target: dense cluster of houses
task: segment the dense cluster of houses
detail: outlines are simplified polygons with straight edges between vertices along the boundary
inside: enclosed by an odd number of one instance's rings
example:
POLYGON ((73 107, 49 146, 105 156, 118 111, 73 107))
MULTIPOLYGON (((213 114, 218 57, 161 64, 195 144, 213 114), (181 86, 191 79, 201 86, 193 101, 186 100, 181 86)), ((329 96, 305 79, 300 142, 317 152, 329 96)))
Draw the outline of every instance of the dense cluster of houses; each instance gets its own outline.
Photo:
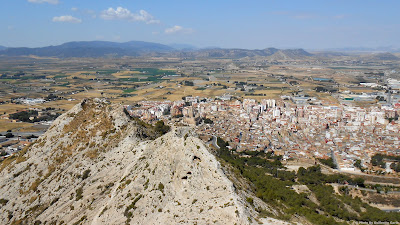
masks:
POLYGON ((397 120, 400 113, 400 109, 389 105, 380 105, 365 108, 342 105, 319 105, 299 104, 295 101, 268 99, 257 101, 255 99, 231 100, 225 96, 224 101, 220 98, 215 99, 194 97, 188 97, 180 101, 149 101, 139 102, 136 107, 127 106, 128 111, 133 115, 148 121, 164 120, 168 122, 178 117, 184 123, 193 125, 201 137, 205 140, 211 140, 213 136, 218 136, 229 142, 231 148, 237 151, 273 151, 277 154, 281 154, 285 159, 306 157, 307 158, 321 158, 332 157, 341 170, 354 171, 358 169, 353 165, 357 159, 361 160, 363 165, 368 164, 372 155, 379 153, 396 155, 400 154, 399 148, 400 142, 399 136, 400 124, 397 120), (205 123, 203 118, 208 118, 213 123, 205 123))

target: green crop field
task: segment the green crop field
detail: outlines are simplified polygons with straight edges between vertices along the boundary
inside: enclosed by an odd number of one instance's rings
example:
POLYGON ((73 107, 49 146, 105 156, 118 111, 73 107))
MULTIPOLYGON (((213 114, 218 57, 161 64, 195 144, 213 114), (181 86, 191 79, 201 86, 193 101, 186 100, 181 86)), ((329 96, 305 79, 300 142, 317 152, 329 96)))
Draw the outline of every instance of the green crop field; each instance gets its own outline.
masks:
POLYGON ((130 88, 125 90, 124 89, 123 93, 131 93, 137 90, 134 88, 130 88))

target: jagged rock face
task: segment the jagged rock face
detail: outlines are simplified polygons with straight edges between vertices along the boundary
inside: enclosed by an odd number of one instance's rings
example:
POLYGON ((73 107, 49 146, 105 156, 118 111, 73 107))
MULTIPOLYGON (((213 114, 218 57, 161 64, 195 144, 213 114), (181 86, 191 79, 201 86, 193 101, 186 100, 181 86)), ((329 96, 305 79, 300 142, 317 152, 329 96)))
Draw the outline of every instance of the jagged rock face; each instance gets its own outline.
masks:
POLYGON ((109 104, 98 100, 89 100, 78 105, 57 119, 52 126, 36 143, 17 156, 6 160, 0 166, 0 213, 0 224, 16 223, 31 224, 37 222, 63 224, 125 224, 175 224, 179 223, 200 224, 248 224, 250 216, 243 200, 236 195, 232 184, 224 174, 214 156, 210 154, 203 144, 189 128, 175 128, 167 134, 152 140, 155 136, 152 131, 132 120, 124 112, 122 106, 109 104))

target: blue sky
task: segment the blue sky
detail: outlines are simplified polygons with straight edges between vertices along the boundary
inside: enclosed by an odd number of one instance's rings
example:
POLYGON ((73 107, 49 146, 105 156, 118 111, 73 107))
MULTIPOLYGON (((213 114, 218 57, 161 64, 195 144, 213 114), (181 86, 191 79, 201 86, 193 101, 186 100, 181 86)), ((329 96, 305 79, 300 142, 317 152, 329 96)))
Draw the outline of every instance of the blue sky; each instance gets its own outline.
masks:
POLYGON ((286 48, 297 47, 309 49, 319 49, 349 47, 370 47, 391 46, 400 47, 400 1, 396 0, 260 0, 204 0, 200 1, 184 0, 0 0, 0 45, 15 47, 21 46, 36 47, 59 44, 70 41, 81 41, 102 40, 123 42, 133 40, 156 42, 165 44, 178 43, 191 44, 200 47, 219 46, 217 47, 260 49, 270 47, 286 48))

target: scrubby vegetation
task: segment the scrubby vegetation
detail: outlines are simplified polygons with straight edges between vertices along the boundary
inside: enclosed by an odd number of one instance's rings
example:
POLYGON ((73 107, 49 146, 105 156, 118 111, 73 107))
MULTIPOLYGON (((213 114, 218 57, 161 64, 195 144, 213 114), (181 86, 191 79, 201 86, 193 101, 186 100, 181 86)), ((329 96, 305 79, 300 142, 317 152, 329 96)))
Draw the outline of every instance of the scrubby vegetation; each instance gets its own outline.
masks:
POLYGON ((385 155, 379 154, 377 154, 371 157, 371 162, 373 166, 378 166, 382 168, 386 167, 385 166, 385 162, 383 160, 385 159, 385 155))
POLYGON ((400 163, 392 163, 391 165, 391 169, 392 169, 397 172, 400 172, 400 163))
MULTIPOLYGON (((253 152, 235 153, 227 148, 227 143, 218 137, 217 143, 220 148, 217 152, 217 156, 222 160, 223 164, 229 165, 238 176, 242 176, 250 182, 254 188, 252 191, 259 198, 274 207, 279 213, 275 216, 280 219, 289 220, 295 217, 302 216, 314 224, 346 224, 347 221, 400 221, 400 213, 386 213, 363 202, 358 198, 354 198, 344 192, 343 195, 336 195, 330 183, 349 184, 364 186, 364 181, 361 179, 351 179, 350 177, 338 174, 332 175, 326 175, 322 173, 320 166, 313 166, 306 169, 301 167, 297 173, 286 171, 281 162, 281 158, 270 153, 258 152, 253 152), (301 193, 300 194, 293 190, 292 186, 301 184, 306 185, 316 197, 319 204, 314 202, 309 199, 309 194, 301 193)), ((254 201, 247 200, 249 203, 254 201)))
POLYGON ((127 219, 126 224, 129 224, 131 220, 131 218, 133 215, 133 213, 129 211, 131 210, 135 210, 136 208, 135 204, 142 198, 142 196, 140 193, 133 201, 129 206, 127 206, 124 212, 124 216, 128 218, 127 219))
POLYGON ((205 118, 201 118, 200 122, 202 122, 206 124, 213 124, 213 121, 211 119, 204 117, 205 118))
POLYGON ((86 169, 88 170, 85 170, 82 176, 82 180, 84 180, 89 177, 89 175, 91 171, 92 170, 86 169))
POLYGON ((400 156, 393 156, 380 154, 378 153, 371 157, 371 162, 373 166, 378 166, 382 168, 385 168, 386 164, 386 161, 390 160, 392 162, 391 165, 391 169, 392 169, 397 172, 400 172, 400 156))
POLYGON ((166 133, 170 130, 170 127, 169 126, 164 124, 164 121, 161 120, 156 123, 154 128, 156 132, 157 132, 162 135, 166 133))
POLYGON ((331 157, 327 159, 320 158, 318 159, 321 163, 330 167, 334 169, 338 168, 337 167, 334 162, 332 158, 331 157))
POLYGON ((48 112, 46 112, 41 116, 39 118, 38 113, 38 111, 34 110, 29 110, 27 111, 23 111, 12 114, 9 115, 10 119, 15 119, 23 122, 27 122, 32 123, 42 121, 48 121, 56 119, 56 118, 62 114, 58 113, 52 114, 48 112))
POLYGON ((354 163, 354 165, 355 167, 361 169, 359 170, 364 171, 365 170, 362 165, 362 163, 360 159, 357 159, 354 163))
POLYGON ((26 159, 25 155, 27 152, 29 148, 30 147, 25 147, 24 149, 17 153, 1 161, 0 162, 0 172, 4 169, 10 165, 15 161, 16 164, 26 161, 26 159))
POLYGON ((130 116, 129 112, 124 107, 124 113, 139 125, 139 127, 143 128, 139 134, 139 136, 146 138, 154 139, 170 131, 170 126, 166 125, 165 125, 164 121, 161 120, 156 122, 157 123, 153 126, 152 124, 147 123, 140 119, 139 118, 130 116))
POLYGON ((9 200, 5 199, 1 198, 3 199, 0 199, 0 204, 4 206, 5 205, 7 204, 9 200))
POLYGON ((158 191, 159 189, 163 194, 164 192, 164 185, 161 183, 159 183, 158 187, 158 191))
POLYGON ((82 196, 83 192, 83 188, 81 187, 79 187, 76 191, 76 196, 75 200, 77 201, 83 198, 83 194, 82 196))

